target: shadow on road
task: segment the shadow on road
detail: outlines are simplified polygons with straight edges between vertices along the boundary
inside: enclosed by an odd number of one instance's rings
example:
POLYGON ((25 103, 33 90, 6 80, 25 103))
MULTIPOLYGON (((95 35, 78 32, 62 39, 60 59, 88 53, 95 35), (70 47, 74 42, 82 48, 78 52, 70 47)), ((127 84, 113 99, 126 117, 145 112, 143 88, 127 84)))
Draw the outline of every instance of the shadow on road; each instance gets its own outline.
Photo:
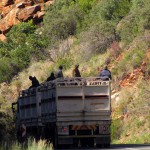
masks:
POLYGON ((115 147, 115 148, 119 147, 130 148, 135 148, 146 147, 150 147, 150 144, 113 144, 112 143, 111 148, 115 147))
POLYGON ((95 149, 104 150, 108 150, 106 149, 111 150, 117 149, 120 150, 150 150, 150 144, 113 144, 109 146, 111 147, 109 148, 102 148, 104 147, 98 148, 90 148, 86 147, 80 148, 66 148, 68 149, 64 148, 61 148, 61 150, 69 150, 67 149, 74 150, 97 150, 95 149))

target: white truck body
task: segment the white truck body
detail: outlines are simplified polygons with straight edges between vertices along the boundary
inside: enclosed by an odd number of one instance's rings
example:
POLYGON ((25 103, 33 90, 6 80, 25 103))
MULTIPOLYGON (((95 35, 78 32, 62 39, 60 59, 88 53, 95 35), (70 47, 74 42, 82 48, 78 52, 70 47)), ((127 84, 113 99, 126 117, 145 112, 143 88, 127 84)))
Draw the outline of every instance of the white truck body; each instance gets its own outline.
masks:
POLYGON ((103 81, 99 78, 86 78, 58 79, 54 81, 43 84, 39 87, 35 89, 31 89, 22 91, 18 100, 18 104, 17 123, 19 127, 23 124, 27 127, 29 131, 35 127, 39 127, 43 132, 42 128, 50 129, 50 131, 55 130, 54 135, 54 142, 56 146, 61 145, 77 143, 79 144, 84 139, 92 139, 93 143, 99 145, 103 144, 108 145, 110 144, 110 135, 111 113, 111 90, 110 81, 103 81))

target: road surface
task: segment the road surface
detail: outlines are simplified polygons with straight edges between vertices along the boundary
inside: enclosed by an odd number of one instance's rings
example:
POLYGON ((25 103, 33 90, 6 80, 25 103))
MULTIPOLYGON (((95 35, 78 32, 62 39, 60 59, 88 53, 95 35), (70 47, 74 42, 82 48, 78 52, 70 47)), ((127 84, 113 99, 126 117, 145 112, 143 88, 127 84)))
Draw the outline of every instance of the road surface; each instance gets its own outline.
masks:
POLYGON ((63 150, 116 150, 114 149, 119 150, 150 150, 150 144, 117 144, 119 145, 115 144, 117 145, 111 145, 110 148, 86 148, 72 149, 60 149, 63 150))

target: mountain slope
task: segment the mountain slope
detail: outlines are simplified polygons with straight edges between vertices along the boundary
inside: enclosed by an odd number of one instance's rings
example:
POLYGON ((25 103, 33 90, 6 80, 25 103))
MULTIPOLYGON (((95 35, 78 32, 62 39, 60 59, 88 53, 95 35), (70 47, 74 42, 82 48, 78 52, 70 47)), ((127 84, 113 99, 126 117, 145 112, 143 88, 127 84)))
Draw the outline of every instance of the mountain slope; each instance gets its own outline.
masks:
MULTIPOLYGON (((150 125, 149 92, 150 72, 150 31, 149 20, 150 8, 149 0, 124 0, 120 1, 106 0, 101 1, 89 0, 80 0, 76 2, 75 1, 57 0, 54 4, 47 8, 41 28, 35 28, 31 22, 21 24, 11 29, 8 35, 6 42, 1 44, 0 52, 1 58, 0 57, 1 64, 0 71, 1 81, 6 81, 1 84, 0 104, 1 108, 1 115, 3 119, 8 118, 9 122, 12 122, 12 118, 10 119, 8 114, 10 114, 10 103, 16 100, 20 90, 28 88, 30 85, 28 78, 29 75, 34 75, 38 78, 40 82, 44 82, 49 75, 51 71, 55 72, 60 64, 64 66, 64 76, 71 76, 72 69, 75 63, 79 63, 80 65, 81 74, 83 77, 94 76, 98 76, 100 71, 106 63, 107 64, 112 73, 113 78, 112 83, 112 142, 117 143, 150 143, 150 125), (15 71, 7 69, 6 65, 14 67, 15 71), (4 78, 8 71, 9 76, 4 78)), ((13 131, 7 126, 5 120, 0 124, 2 127, 0 134, 1 140, 5 132, 13 131)), ((8 135, 5 140, 10 137, 8 135)))

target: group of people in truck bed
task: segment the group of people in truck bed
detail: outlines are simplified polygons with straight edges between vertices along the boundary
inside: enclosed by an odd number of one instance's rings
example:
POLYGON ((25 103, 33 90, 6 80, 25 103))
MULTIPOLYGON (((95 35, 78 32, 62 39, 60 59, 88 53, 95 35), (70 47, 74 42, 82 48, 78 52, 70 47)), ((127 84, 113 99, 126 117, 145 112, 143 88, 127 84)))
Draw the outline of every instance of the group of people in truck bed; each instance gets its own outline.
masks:
MULTIPOLYGON (((58 78, 64 78, 63 73, 63 67, 64 66, 60 65, 56 74, 55 76, 54 72, 51 73, 49 77, 48 77, 46 81, 49 82, 47 81, 52 81, 58 78)), ((112 79, 111 74, 111 72, 109 71, 107 66, 105 66, 103 70, 100 72, 99 77, 102 79, 100 80, 107 81, 112 79)), ((79 69, 79 64, 76 64, 72 71, 72 76, 75 77, 81 77, 81 75, 79 69)), ((30 81, 31 79, 32 84, 29 88, 29 89, 31 88, 40 86, 40 84, 36 77, 29 76, 30 81)))

